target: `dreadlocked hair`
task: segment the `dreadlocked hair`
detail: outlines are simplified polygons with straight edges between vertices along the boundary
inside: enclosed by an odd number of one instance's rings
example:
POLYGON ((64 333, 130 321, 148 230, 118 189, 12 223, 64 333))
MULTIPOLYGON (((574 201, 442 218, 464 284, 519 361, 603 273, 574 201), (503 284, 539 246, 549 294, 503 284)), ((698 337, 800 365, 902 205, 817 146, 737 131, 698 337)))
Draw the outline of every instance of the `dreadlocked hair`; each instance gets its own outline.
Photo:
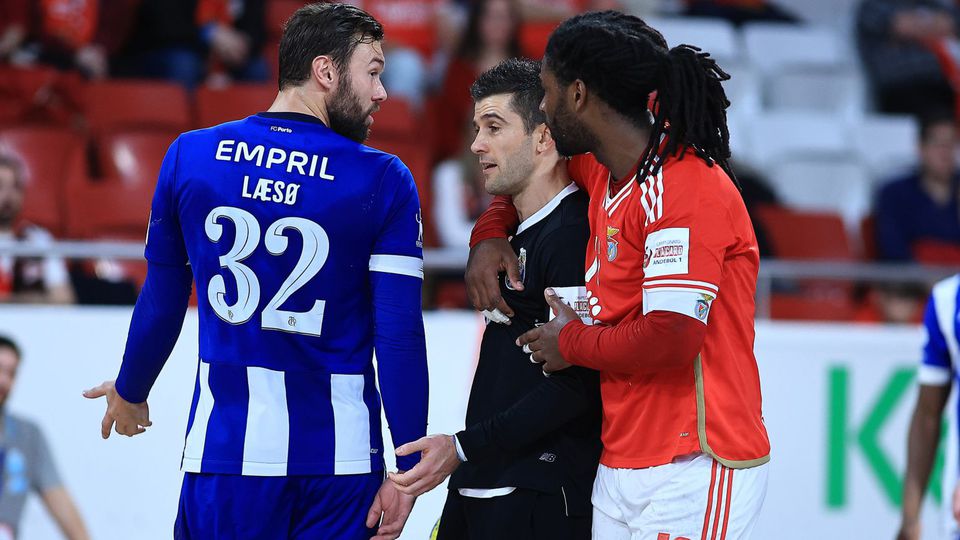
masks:
MULTIPOLYGON (((689 148, 710 166, 718 163, 739 187, 728 161, 730 156, 726 109, 730 104, 720 83, 730 78, 707 53, 694 46, 682 45, 669 49, 662 35, 639 18, 614 11, 584 13, 567 20, 549 38, 544 61, 561 83, 567 85, 578 79, 613 109, 639 127, 650 128, 650 138, 639 163, 639 170, 656 175, 667 157, 678 153, 681 158, 689 148), (649 105, 647 97, 655 96, 649 105)), ((647 174, 638 174, 638 181, 643 182, 647 174)))

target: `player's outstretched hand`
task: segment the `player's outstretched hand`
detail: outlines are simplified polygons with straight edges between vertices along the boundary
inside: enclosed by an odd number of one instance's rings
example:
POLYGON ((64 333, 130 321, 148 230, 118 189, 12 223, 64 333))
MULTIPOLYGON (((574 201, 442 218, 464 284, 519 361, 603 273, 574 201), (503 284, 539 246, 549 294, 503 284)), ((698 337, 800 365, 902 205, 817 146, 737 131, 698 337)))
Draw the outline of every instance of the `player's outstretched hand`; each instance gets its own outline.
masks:
POLYGON ((559 349, 559 334, 563 327, 570 322, 579 320, 577 312, 563 302, 552 288, 547 288, 544 292, 546 301, 556 316, 553 320, 539 327, 526 332, 517 339, 516 344, 523 348, 524 352, 530 353, 531 362, 541 363, 543 371, 547 374, 567 368, 571 365, 563 357, 559 349))
POLYGON ((83 392, 83 396, 89 399, 96 399, 105 396, 107 403, 107 409, 101 424, 101 434, 104 439, 108 438, 115 423, 117 433, 128 436, 133 436, 144 432, 152 423, 149 419, 149 409, 146 402, 138 403, 130 403, 118 394, 115 388, 115 381, 109 380, 97 386, 83 392))
POLYGON ((393 540, 399 537, 415 503, 416 497, 402 493, 398 490, 396 485, 388 479, 384 481, 376 496, 366 519, 366 526, 370 528, 379 525, 376 535, 370 540, 393 540))
POLYGON ((441 483, 456 470, 460 463, 452 436, 448 434, 440 434, 427 436, 401 446, 396 449, 397 456, 405 456, 418 452, 422 452, 421 459, 418 464, 408 471, 403 473, 389 473, 388 478, 395 483, 400 491, 407 494, 417 496, 431 490, 441 483))
POLYGON ((515 314, 501 297, 498 277, 500 272, 505 272, 512 288, 516 290, 523 290, 524 286, 521 279, 517 255, 506 239, 500 238, 494 238, 479 242, 471 248, 465 273, 465 280, 470 301, 478 311, 489 311, 498 310, 509 318, 515 314))
POLYGON ((958 525, 960 525, 960 482, 955 487, 953 492, 952 501, 952 514, 954 518, 958 525))

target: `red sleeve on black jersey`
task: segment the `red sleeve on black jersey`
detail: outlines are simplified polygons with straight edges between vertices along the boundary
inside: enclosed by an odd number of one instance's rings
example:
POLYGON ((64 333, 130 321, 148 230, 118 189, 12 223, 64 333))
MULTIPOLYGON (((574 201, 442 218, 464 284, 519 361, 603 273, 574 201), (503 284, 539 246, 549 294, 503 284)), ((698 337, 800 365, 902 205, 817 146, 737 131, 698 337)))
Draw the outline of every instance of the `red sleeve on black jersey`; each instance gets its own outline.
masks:
POLYGON ((507 238, 510 232, 516 229, 519 224, 519 218, 511 197, 505 196, 496 196, 490 205, 478 219, 474 226, 470 240, 471 248, 480 241, 495 238, 507 238))

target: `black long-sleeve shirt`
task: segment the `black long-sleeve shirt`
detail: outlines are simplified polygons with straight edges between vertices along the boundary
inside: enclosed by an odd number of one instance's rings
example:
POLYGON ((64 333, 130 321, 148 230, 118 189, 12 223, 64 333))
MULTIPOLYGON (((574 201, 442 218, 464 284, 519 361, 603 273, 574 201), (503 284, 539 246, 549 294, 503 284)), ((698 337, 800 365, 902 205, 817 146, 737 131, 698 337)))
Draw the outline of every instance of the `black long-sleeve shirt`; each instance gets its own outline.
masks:
POLYGON ((449 489, 513 487, 527 488, 552 493, 563 492, 570 515, 583 515, 590 512, 590 494, 601 452, 600 431, 601 409, 598 372, 574 366, 545 378, 539 364, 532 363, 515 341, 521 334, 549 320, 549 308, 543 296, 545 287, 581 286, 584 282, 584 260, 589 234, 587 218, 588 197, 582 192, 573 192, 551 203, 522 223, 511 243, 520 260, 525 290, 510 291, 501 278, 501 292, 515 313, 511 326, 490 323, 485 330, 467 411, 466 428, 457 437, 468 460, 451 477, 449 489))

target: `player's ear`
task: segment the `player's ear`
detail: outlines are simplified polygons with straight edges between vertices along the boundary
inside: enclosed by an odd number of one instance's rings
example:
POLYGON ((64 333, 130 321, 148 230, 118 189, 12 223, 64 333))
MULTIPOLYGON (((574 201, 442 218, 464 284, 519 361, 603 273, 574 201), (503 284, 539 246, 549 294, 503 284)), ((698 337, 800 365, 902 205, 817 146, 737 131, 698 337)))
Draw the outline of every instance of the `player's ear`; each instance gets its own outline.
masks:
POLYGON ((532 134, 536 143, 536 149, 537 153, 542 153, 547 152, 555 148, 555 143, 550 130, 546 124, 540 124, 535 129, 533 134, 532 134))
POLYGON ((329 91, 337 87, 337 81, 339 74, 334 63, 329 56, 322 55, 314 58, 312 65, 312 73, 318 84, 323 89, 329 91))
POLYGON ((584 81, 577 79, 570 85, 569 92, 572 99, 573 110, 579 112, 583 110, 586 106, 588 95, 588 91, 584 81))

